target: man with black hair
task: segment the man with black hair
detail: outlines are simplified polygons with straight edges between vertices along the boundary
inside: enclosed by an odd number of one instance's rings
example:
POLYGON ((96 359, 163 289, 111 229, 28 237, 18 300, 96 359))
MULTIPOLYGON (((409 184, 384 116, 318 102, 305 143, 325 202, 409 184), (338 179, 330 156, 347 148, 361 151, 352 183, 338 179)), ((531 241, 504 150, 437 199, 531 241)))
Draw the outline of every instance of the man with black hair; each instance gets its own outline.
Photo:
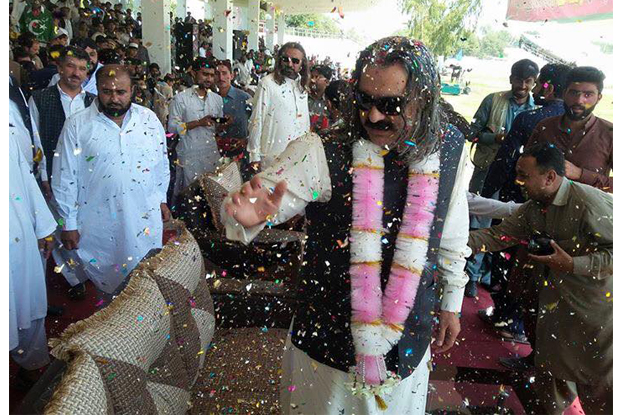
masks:
MULTIPOLYGON (((500 201, 523 203, 526 199, 515 179, 516 173, 515 168, 518 158, 537 124, 546 118, 563 114, 565 109, 562 97, 570 67, 562 64, 546 64, 541 70, 536 84, 532 92, 535 103, 543 106, 537 109, 523 112, 516 117, 500 148, 494 161, 491 165, 481 193, 483 197, 491 198, 498 192, 500 201)), ((533 349, 535 348, 535 334, 537 301, 538 293, 534 280, 525 276, 522 270, 525 264, 525 252, 510 247, 508 253, 512 255, 507 259, 501 256, 493 256, 493 267, 509 270, 507 279, 501 282, 506 289, 492 295, 494 303, 494 311, 486 320, 498 325, 513 335, 519 335, 520 322, 522 318, 524 333, 533 349)), ((502 358, 501 361, 504 366, 518 370, 529 369, 533 364, 533 354, 522 358, 502 358)), ((467 296, 474 298, 477 294, 477 287, 473 281, 467 284, 467 296)), ((491 314, 485 310, 479 310, 483 314, 491 314)))
POLYGON ((326 89, 333 78, 333 71, 329 66, 323 65, 316 65, 311 70, 311 76, 310 91, 308 99, 309 110, 311 121, 311 129, 316 132, 329 127, 329 115, 324 94, 326 89))
POLYGON ((599 69, 592 67, 578 67, 571 70, 567 77, 563 98, 565 114, 559 116, 548 118, 539 123, 528 141, 528 145, 547 142, 556 145, 565 153, 566 163, 566 170, 565 175, 569 179, 590 185, 611 193, 613 189, 613 179, 610 175, 613 165, 613 123, 595 116, 593 111, 602 98, 603 83, 605 76, 599 69))
POLYGON ((30 80, 30 87, 35 90, 46 88, 54 75, 58 73, 58 60, 66 47, 59 44, 49 46, 46 50, 47 54, 46 64, 44 68, 31 73, 30 80))
MULTIPOLYGON (((95 95, 98 93, 96 81, 96 75, 97 73, 103 65, 98 60, 98 55, 97 46, 94 41, 90 39, 87 39, 76 44, 77 47, 83 49, 89 57, 89 61, 87 77, 83 82, 82 87, 85 91, 95 95)), ((61 75, 57 74, 52 77, 48 86, 54 86, 59 80, 61 75)))
MULTIPOLYGON (((43 153, 42 163, 44 168, 41 187, 51 210, 57 219, 60 218, 58 206, 52 193, 49 178, 52 172, 52 167, 55 160, 54 153, 66 119, 72 115, 90 106, 96 97, 82 88, 82 84, 87 76, 90 59, 85 50, 71 46, 63 49, 57 60, 60 79, 55 85, 34 92, 29 102, 29 106, 31 118, 42 143, 43 153)), ((68 267, 62 267, 63 274, 71 287, 69 293, 71 299, 83 299, 86 291, 83 283, 85 279, 78 276, 68 267)), ((62 249, 57 249, 53 253, 57 263, 63 263, 72 258, 72 254, 62 249)), ((60 230, 56 235, 60 242, 60 230)))
MULTIPOLYGON (((472 134, 464 137, 476 146, 473 161, 475 168, 469 186, 469 192, 480 194, 489 169, 506 134, 510 129, 515 118, 523 111, 529 110, 534 108, 533 98, 530 93, 533 88, 539 72, 537 64, 528 59, 522 59, 512 65, 510 78, 511 90, 499 92, 489 94, 482 102, 475 115, 471 126, 472 134)), ((480 280, 487 285, 491 285, 490 266, 491 258, 481 253, 467 263, 467 273, 471 281, 467 286, 467 295, 475 294, 476 283, 480 280)), ((481 228, 490 226, 491 219, 471 216, 471 228, 481 228)))
POLYGON ((528 255, 533 264, 531 270, 540 288, 535 362, 537 370, 535 387, 544 414, 561 414, 579 396, 584 412, 595 414, 613 414, 612 410, 613 276, 613 200, 612 195, 582 183, 567 180, 564 154, 553 144, 543 143, 526 148, 517 162, 516 169, 518 181, 529 199, 515 213, 500 224, 490 228, 472 231, 469 238, 469 245, 473 253, 502 250, 541 236, 548 241, 541 245, 542 252, 528 255))
POLYGON ((195 85, 175 95, 170 105, 168 128, 169 132, 178 134, 181 138, 176 148, 178 157, 174 190, 174 197, 205 173, 214 172, 219 163, 220 155, 215 137, 216 131, 216 126, 215 118, 223 117, 223 100, 219 95, 212 91, 215 81, 215 66, 206 58, 197 57, 193 62, 192 69, 195 85))
POLYGON ((251 109, 249 103, 252 98, 248 93, 232 85, 234 77, 230 61, 226 60, 218 61, 216 72, 218 94, 223 98, 223 111, 228 120, 224 125, 220 126, 218 133, 225 157, 240 157, 244 155, 247 142, 248 131, 247 127, 251 109))
POLYGON ((25 32, 20 35, 18 39, 18 45, 22 46, 27 53, 30 57, 34 65, 37 70, 43 69, 44 66, 39 56, 40 46, 40 42, 33 33, 29 32, 25 32))
POLYGON ((310 74, 305 50, 299 43, 291 42, 285 44, 280 48, 274 70, 259 82, 253 101, 253 112, 250 119, 249 130, 248 151, 252 168, 256 171, 270 165, 277 156, 285 149, 289 142, 304 134, 310 130, 310 122, 307 91, 310 74))
POLYGON ((61 239, 66 250, 76 250, 83 271, 99 290, 99 296, 106 303, 121 290, 131 271, 151 249, 162 248, 163 221, 169 220, 170 214, 166 204, 166 194, 169 183, 169 164, 164 130, 156 115, 150 110, 132 103, 133 85, 127 69, 121 65, 106 65, 97 73, 98 103, 67 118, 59 140, 53 165, 52 187, 63 223, 61 239))
MULTIPOLYGON (((66 118, 81 110, 90 106, 96 96, 87 92, 82 88, 82 84, 87 77, 89 62, 89 57, 83 49, 71 46, 63 49, 57 59, 59 80, 56 84, 41 90, 34 91, 29 102, 29 106, 31 117, 40 135, 44 153, 44 161, 47 173, 51 175, 54 155, 58 140, 66 118), (46 115, 41 118, 40 114, 46 115)), ((44 192, 47 198, 51 197, 49 185, 47 185, 44 192)))

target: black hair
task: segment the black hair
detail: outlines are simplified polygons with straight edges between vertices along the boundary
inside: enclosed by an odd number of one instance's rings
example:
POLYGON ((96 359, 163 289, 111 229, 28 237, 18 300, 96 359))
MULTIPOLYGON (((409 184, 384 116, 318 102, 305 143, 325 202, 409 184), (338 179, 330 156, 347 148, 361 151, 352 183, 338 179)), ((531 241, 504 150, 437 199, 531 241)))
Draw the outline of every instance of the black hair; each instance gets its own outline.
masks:
POLYGON ((118 65, 122 63, 121 55, 114 49, 106 49, 101 51, 98 55, 98 60, 101 64, 105 65, 109 65, 113 64, 118 65))
POLYGON ((60 59, 65 51, 66 47, 62 45, 58 44, 54 45, 52 45, 47 48, 47 54, 50 60, 53 61, 60 60, 60 59))
POLYGON ((540 143, 524 149, 521 157, 531 157, 535 158, 537 166, 538 166, 543 174, 550 170, 554 170, 558 176, 565 176, 565 162, 564 153, 557 147, 553 144, 549 143, 540 143))
POLYGON ((333 77, 333 71, 329 66, 325 65, 316 65, 311 69, 311 73, 313 72, 317 72, 323 76, 329 81, 331 81, 333 77))
POLYGON ((336 80, 329 83, 324 93, 325 98, 330 101, 335 108, 340 108, 342 102, 351 100, 351 88, 349 82, 345 80, 336 80))
POLYGON ((196 57, 193 62, 192 64, 192 68, 194 71, 198 71, 202 68, 216 69, 215 68, 214 62, 209 59, 204 57, 196 57))
POLYGON ((158 65, 159 64, 154 62, 150 64, 148 68, 150 70, 154 68, 158 69, 160 72, 160 66, 158 65))
POLYGON ((569 87, 571 83, 580 82, 586 82, 595 84, 597 86, 599 93, 602 93, 603 87, 603 81, 605 80, 605 76, 603 72, 597 68, 588 66, 582 67, 577 67, 571 70, 568 74, 566 79, 565 90, 569 87))
POLYGON ((567 77, 572 68, 570 66, 563 64, 550 64, 545 65, 541 68, 538 80, 541 84, 547 83, 554 87, 554 93, 556 98, 562 98, 565 88, 567 77))
POLYGON ((64 62, 68 57, 72 57, 77 59, 87 61, 85 62, 90 63, 90 59, 88 54, 81 48, 74 46, 68 46, 63 49, 58 60, 60 62, 64 62))
POLYGON ((221 65, 226 67, 231 74, 233 72, 231 62, 228 60, 220 60, 219 62, 218 60, 217 66, 221 65))
POLYGON ((511 68, 511 76, 515 77, 519 79, 526 79, 532 77, 536 79, 539 73, 539 69, 536 63, 529 59, 523 59, 514 63, 511 68))
POLYGON ((95 50, 97 49, 97 45, 95 41, 90 38, 86 38, 78 41, 75 46, 77 46, 83 49, 90 48, 95 50))
POLYGON ((35 42, 39 42, 38 41, 35 35, 31 32, 27 31, 19 35, 17 43, 21 46, 25 48, 31 48, 35 42))
POLYGON ((29 54, 24 47, 20 46, 16 46, 18 47, 13 48, 13 58, 16 62, 21 58, 26 58, 30 59, 30 55, 29 54))

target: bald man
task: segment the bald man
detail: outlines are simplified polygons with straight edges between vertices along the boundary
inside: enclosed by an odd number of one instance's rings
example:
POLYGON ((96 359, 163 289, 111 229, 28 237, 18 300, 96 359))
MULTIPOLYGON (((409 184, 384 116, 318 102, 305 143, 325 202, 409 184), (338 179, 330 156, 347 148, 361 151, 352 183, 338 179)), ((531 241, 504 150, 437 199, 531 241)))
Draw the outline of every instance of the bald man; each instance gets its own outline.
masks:
POLYGON ((52 186, 64 224, 61 239, 65 249, 76 250, 88 278, 92 280, 106 301, 120 289, 131 271, 150 250, 162 246, 163 221, 169 220, 170 214, 166 204, 166 193, 169 182, 169 172, 165 132, 156 115, 149 109, 131 103, 133 84, 127 68, 119 65, 105 65, 97 74, 98 99, 99 104, 68 117, 60 137, 53 166, 52 186))

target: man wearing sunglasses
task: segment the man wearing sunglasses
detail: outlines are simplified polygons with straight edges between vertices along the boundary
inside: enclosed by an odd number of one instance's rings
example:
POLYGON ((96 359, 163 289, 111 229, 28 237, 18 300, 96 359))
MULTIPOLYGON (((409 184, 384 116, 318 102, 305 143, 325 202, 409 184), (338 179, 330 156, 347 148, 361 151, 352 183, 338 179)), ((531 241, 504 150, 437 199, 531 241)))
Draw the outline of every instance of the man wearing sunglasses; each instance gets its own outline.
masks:
POLYGON ((256 172, 268 167, 287 146, 289 142, 305 134, 310 128, 307 87, 309 80, 309 74, 308 63, 305 52, 300 43, 290 42, 283 45, 280 49, 274 71, 260 81, 253 100, 253 111, 249 123, 249 137, 247 149, 249 153, 251 168, 256 172))
POLYGON ((469 219, 466 192, 469 159, 462 134, 449 123, 440 104, 440 83, 434 60, 424 44, 404 37, 389 37, 375 43, 360 53, 354 73, 355 106, 346 126, 321 137, 311 132, 290 143, 274 162, 224 201, 220 212, 228 238, 248 243, 266 226, 282 223, 305 210, 308 236, 300 277, 299 301, 287 340, 282 369, 281 406, 289 413, 354 413, 425 414, 431 351, 438 354, 451 349, 460 330, 459 317, 467 278, 463 271, 467 249, 469 219))

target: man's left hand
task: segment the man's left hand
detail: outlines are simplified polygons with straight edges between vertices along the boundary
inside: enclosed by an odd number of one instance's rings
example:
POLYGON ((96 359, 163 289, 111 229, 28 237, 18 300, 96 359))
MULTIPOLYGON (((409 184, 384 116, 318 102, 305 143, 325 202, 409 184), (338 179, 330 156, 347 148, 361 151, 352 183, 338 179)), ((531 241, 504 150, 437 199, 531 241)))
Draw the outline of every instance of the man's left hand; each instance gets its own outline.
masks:
POLYGON ((162 217, 162 221, 164 222, 168 222, 171 218, 171 213, 167 205, 168 204, 162 203, 160 205, 162 217))
POLYGON ((54 238, 53 234, 50 235, 44 238, 38 240, 38 244, 40 252, 42 252, 42 254, 46 260, 48 259, 54 247, 54 238))
POLYGON ((550 255, 545 255, 539 256, 528 254, 528 258, 532 260, 548 266, 551 270, 556 271, 568 273, 572 273, 574 269, 573 258, 560 247, 555 241, 551 240, 550 244, 554 249, 554 253, 550 255))
POLYGON ((568 179, 572 180, 576 180, 575 181, 580 179, 582 174, 582 169, 578 167, 574 164, 566 160, 565 161, 565 175, 568 179))
POLYGON ((433 353, 443 353, 450 349, 453 345, 461 329, 460 321, 457 314, 449 311, 441 310, 439 316, 439 326, 435 342, 431 345, 433 353))

